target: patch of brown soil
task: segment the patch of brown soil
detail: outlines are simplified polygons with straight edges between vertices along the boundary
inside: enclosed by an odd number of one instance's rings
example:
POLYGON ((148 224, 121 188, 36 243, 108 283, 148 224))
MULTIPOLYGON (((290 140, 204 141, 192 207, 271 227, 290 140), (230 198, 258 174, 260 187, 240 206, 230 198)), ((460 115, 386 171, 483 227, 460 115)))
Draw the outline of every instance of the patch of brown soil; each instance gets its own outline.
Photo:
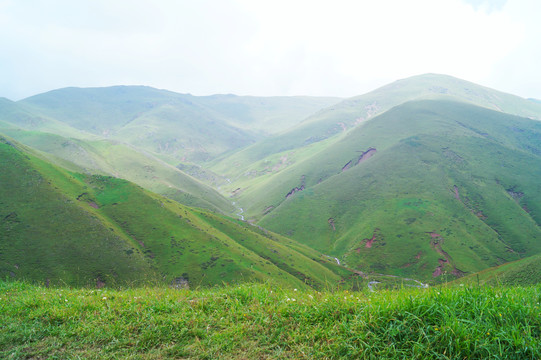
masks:
POLYGON ((99 206, 94 202, 90 201, 89 203, 88 201, 89 206, 90 206, 96 209, 99 209, 99 206))
POLYGON ((274 206, 271 205, 264 209, 263 214, 263 215, 267 215, 273 208, 274 210, 274 206))
POLYGON ((364 242, 365 240, 365 248, 371 248, 373 244, 377 239, 378 234, 380 229, 378 228, 376 228, 373 233, 373 234, 372 238, 368 239, 368 238, 363 239, 364 242))
POLYGON ((442 249, 442 245, 445 239, 439 234, 435 232, 430 232, 428 233, 431 237, 431 241, 430 244, 433 250, 435 250, 438 254, 442 256, 443 258, 438 259, 439 264, 434 271, 432 275, 433 277, 437 277, 441 275, 443 271, 444 266, 448 264, 452 266, 453 270, 450 272, 457 277, 462 277, 465 273, 460 270, 455 266, 453 261, 451 257, 447 252, 442 249))
POLYGON ((300 187, 296 187, 292 189, 287 193, 285 197, 288 198, 297 192, 301 191, 305 189, 305 175, 302 175, 300 179, 301 180, 301 184, 300 187))
POLYGON ((434 271, 432 275, 433 277, 437 277, 441 275, 443 273, 443 269, 444 265, 448 263, 448 260, 444 259, 438 259, 439 265, 434 271))
POLYGON ((454 194, 456 199, 459 200, 460 200, 459 190, 457 186, 455 184, 454 186, 454 194))
POLYGON ((305 186, 303 185, 299 186, 301 187, 296 187, 290 190, 286 195, 286 199, 290 197, 297 192, 301 191, 305 189, 305 186))
POLYGON ((280 162, 275 165, 272 169, 273 172, 275 172, 279 170, 283 167, 287 166, 288 159, 288 155, 284 155, 280 157, 280 162))
POLYGON ((333 231, 336 231, 335 225, 335 221, 334 218, 330 218, 329 217, 328 222, 331 227, 333 231))
POLYGON ((357 161, 355 165, 357 165, 367 160, 373 156, 377 151, 377 149, 373 148, 369 148, 369 149, 361 154, 357 161))
POLYGON ((343 172, 347 170, 351 167, 352 163, 351 159, 350 161, 343 166, 341 171, 343 172))

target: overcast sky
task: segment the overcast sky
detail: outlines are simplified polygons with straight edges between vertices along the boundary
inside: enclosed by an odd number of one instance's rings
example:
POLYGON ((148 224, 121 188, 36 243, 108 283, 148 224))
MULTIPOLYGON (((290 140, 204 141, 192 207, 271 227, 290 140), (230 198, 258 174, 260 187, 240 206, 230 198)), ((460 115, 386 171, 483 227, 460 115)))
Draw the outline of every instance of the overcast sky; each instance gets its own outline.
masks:
POLYGON ((397 79, 428 72, 443 73, 525 97, 541 98, 541 1, 533 0, 281 0, 0 0, 0 96, 15 100, 53 89, 70 86, 146 85, 196 95, 231 93, 242 95, 324 95, 348 97, 362 94, 397 79))

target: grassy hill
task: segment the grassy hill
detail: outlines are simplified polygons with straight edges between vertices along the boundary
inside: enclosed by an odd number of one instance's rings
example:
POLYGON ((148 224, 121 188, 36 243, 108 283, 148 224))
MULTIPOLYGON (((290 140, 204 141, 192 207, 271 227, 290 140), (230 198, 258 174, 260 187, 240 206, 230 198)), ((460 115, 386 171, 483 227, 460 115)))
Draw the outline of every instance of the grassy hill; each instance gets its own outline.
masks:
POLYGON ((58 134, 62 136, 86 138, 92 138, 92 135, 76 129, 55 119, 32 111, 17 103, 5 98, 0 98, 0 126, 4 128, 21 129, 46 132, 58 134))
POLYGON ((0 264, 0 276, 37 281, 41 283, 101 286, 105 285, 114 286, 158 282, 188 284, 192 286, 206 286, 233 282, 262 281, 271 278, 279 284, 301 288, 307 286, 322 287, 329 283, 336 284, 353 274, 309 248, 243 223, 201 210, 196 210, 151 193, 128 181, 111 177, 68 172, 43 160, 40 155, 4 136, 0 142, 0 264))
POLYGON ((251 144, 265 134, 279 131, 296 124, 314 112, 339 100, 335 98, 299 97, 242 97, 230 95, 220 95, 200 97, 141 86, 117 86, 105 88, 68 88, 56 90, 30 97, 16 103, 38 114, 44 114, 74 128, 132 144, 160 156, 175 166, 182 161, 202 162, 221 154, 251 144))
POLYGON ((495 267, 484 270, 478 273, 461 278, 454 282, 457 283, 471 285, 485 285, 496 286, 500 285, 509 286, 528 286, 537 284, 541 282, 541 256, 540 254, 518 260, 495 267))
POLYGON ((165 196, 188 206, 200 207, 227 214, 233 214, 236 210, 230 200, 226 199, 215 190, 183 172, 148 153, 129 145, 112 140, 85 140, 64 137, 55 134, 33 131, 27 131, 15 128, 0 128, 1 131, 18 141, 41 151, 48 156, 48 160, 70 170, 84 173, 106 175, 123 178, 133 182, 151 191, 165 196))
MULTIPOLYGON (((440 282, 541 253, 541 184, 541 104, 447 76, 427 74, 398 81, 364 95, 340 101, 334 98, 284 97, 267 98, 220 95, 200 97, 139 86, 81 89, 68 87, 15 102, 0 98, 0 132, 41 151, 37 152, 6 139, 4 149, 13 160, 4 160, 5 166, 16 166, 4 175, 6 198, 0 216, 8 219, 19 205, 29 213, 20 227, 17 219, 12 241, 6 258, 32 264, 27 275, 15 267, 18 263, 5 263, 5 274, 45 280, 36 269, 40 260, 24 258, 22 239, 38 239, 41 227, 45 230, 44 242, 50 241, 63 215, 76 214, 75 224, 87 218, 98 219, 95 225, 82 224, 83 233, 97 231, 95 238, 113 237, 116 248, 132 250, 117 266, 104 270, 112 281, 123 283, 133 280, 110 274, 124 273, 132 258, 136 262, 133 276, 169 282, 189 278, 190 283, 209 285, 243 279, 262 281, 272 276, 285 284, 320 286, 326 283, 375 281, 382 274, 388 275, 393 287, 403 278, 440 282), (202 209, 237 216, 269 229, 274 233, 202 209), (50 206, 33 208, 40 197, 51 199, 50 206), (21 193, 28 185, 36 185, 34 198, 21 193), (33 224, 35 218, 56 221, 33 224), (34 173, 38 180, 23 180, 34 173)), ((74 284, 97 280, 95 268, 86 264, 82 281, 68 277, 74 284)), ((69 227, 67 244, 84 236, 69 227)), ((51 277, 62 278, 53 263, 46 265, 51 277)), ((74 249, 89 259, 83 242, 74 249)), ((75 273, 71 264, 66 271, 75 273)))
POLYGON ((192 291, 150 287, 122 290, 98 290, 65 288, 51 289, 20 283, 0 283, 0 310, 3 320, 0 324, 0 357, 5 358, 67 358, 104 359, 137 358, 228 359, 302 359, 306 358, 333 359, 371 358, 390 359, 533 359, 541 357, 539 286, 527 288, 494 288, 462 287, 373 292, 336 292, 284 289, 272 284, 236 286, 192 291))
POLYGON ((224 156, 213 162, 211 169, 233 180, 239 181, 239 186, 234 185, 233 190, 244 185, 245 177, 258 177, 274 173, 305 158, 305 153, 311 154, 314 148, 322 149, 340 139, 343 134, 377 115, 405 102, 426 99, 459 101, 510 114, 535 119, 541 119, 541 103, 535 102, 449 76, 436 74, 425 74, 396 81, 366 94, 350 98, 317 112, 295 127, 275 136, 258 142, 233 154, 224 156), (288 158, 284 163, 280 160, 288 158))
POLYGON ((541 234, 539 228, 541 221, 541 186, 538 180, 541 175, 541 122, 512 116, 462 103, 433 100, 409 103, 396 107, 353 130, 333 145, 263 181, 254 184, 251 191, 239 192, 238 202, 252 204, 246 208, 247 216, 259 218, 262 226, 281 233, 323 252, 339 257, 350 266, 366 272, 379 272, 413 276, 423 279, 441 279, 443 275, 458 276, 538 253, 541 249, 541 234))

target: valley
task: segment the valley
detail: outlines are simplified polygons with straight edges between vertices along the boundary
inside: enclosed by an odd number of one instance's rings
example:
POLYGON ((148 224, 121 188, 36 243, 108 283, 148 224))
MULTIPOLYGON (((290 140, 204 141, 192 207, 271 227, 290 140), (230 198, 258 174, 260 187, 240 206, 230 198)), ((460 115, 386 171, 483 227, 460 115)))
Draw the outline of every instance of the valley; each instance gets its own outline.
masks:
POLYGON ((1 228, 0 275, 13 279, 78 286, 122 286, 126 284, 164 284, 200 287, 234 283, 275 281, 282 286, 322 289, 329 286, 349 289, 391 287, 411 280, 431 284, 455 281, 516 264, 533 264, 541 249, 541 104, 445 75, 427 74, 400 80, 363 95, 345 99, 326 97, 253 97, 229 95, 196 96, 139 86, 58 89, 18 101, 0 99, 1 169, 0 224, 1 228))

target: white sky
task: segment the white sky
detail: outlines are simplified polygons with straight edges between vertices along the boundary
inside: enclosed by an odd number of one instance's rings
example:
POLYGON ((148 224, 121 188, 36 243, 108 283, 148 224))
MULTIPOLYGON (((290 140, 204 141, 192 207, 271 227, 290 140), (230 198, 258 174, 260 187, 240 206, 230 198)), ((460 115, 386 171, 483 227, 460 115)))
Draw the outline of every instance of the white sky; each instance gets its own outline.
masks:
POLYGON ((16 100, 45 91, 68 86, 146 85, 196 95, 231 93, 242 95, 308 95, 351 96, 362 94, 397 79, 428 72, 443 73, 525 97, 541 98, 541 1, 535 0, 197 0, 0 0, 0 96, 16 100))

